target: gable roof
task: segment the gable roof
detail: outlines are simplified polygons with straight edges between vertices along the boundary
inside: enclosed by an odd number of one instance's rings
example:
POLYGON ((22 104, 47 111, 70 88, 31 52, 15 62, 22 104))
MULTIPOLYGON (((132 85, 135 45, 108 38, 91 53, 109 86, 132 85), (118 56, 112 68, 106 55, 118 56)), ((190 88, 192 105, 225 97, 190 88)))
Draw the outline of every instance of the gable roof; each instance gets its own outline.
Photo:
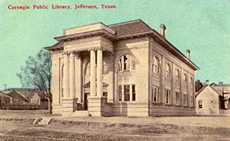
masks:
POLYGON ((115 30, 116 36, 117 39, 121 39, 123 38, 132 36, 141 34, 152 33, 152 29, 146 24, 141 20, 139 19, 137 20, 136 20, 120 23, 116 24, 112 24, 108 26, 111 28, 114 32, 115 30))
POLYGON ((0 92, 0 97, 2 97, 13 98, 9 96, 5 93, 1 91, 0 92))
POLYGON ((13 97, 15 93, 18 94, 25 99, 25 100, 30 101, 30 100, 33 96, 37 94, 41 99, 42 100, 46 100, 47 98, 43 91, 37 90, 39 89, 27 88, 12 88, 5 90, 9 96, 13 97))
POLYGON ((195 98, 196 97, 202 92, 206 89, 209 88, 214 91, 214 92, 220 96, 224 96, 216 90, 216 89, 209 85, 207 85, 203 87, 195 94, 195 98))
MULTIPOLYGON (((145 22, 140 19, 136 20, 110 25, 105 27, 111 28, 110 29, 115 32, 115 34, 110 36, 111 35, 106 35, 109 36, 114 40, 121 40, 126 39, 139 37, 146 36, 150 36, 154 38, 154 40, 160 44, 167 50, 177 57, 182 61, 188 65, 193 69, 196 70, 200 68, 197 66, 179 50, 164 37, 145 23, 145 22)), ((75 34, 65 35, 57 37, 54 38, 59 42, 49 47, 46 47, 46 49, 51 50, 59 50, 64 48, 64 41, 69 40, 78 39, 83 37, 89 37, 90 33, 94 35, 103 34, 108 34, 101 31, 96 31, 92 32, 78 33, 75 34), (99 32, 100 33, 95 33, 95 32, 99 32)), ((106 24, 101 23, 104 25, 106 24)))
POLYGON ((11 91, 7 93, 7 95, 13 98, 17 95, 19 96, 24 100, 28 102, 29 102, 29 99, 28 99, 23 95, 15 90, 11 90, 11 91))

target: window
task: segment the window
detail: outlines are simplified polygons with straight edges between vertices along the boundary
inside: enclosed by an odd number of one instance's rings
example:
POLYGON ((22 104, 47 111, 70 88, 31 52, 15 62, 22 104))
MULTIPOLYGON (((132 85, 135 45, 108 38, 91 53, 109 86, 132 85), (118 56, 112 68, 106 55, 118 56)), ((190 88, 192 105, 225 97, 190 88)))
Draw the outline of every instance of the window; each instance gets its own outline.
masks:
POLYGON ((202 100, 199 100, 198 102, 198 106, 199 108, 203 108, 202 100))
POLYGON ((176 105, 179 105, 180 103, 180 93, 178 92, 176 92, 176 105))
POLYGON ((125 85, 119 85, 118 88, 118 97, 119 101, 122 101, 122 96, 123 97, 125 98, 123 100, 126 101, 136 101, 136 89, 134 84, 131 85, 127 84, 125 85))
POLYGON ((136 100, 136 96, 135 85, 132 85, 132 101, 135 101, 136 100))
POLYGON ((165 77, 168 79, 170 78, 170 64, 168 63, 167 62, 166 67, 165 77))
POLYGON ((125 57, 123 58, 124 62, 123 60, 124 71, 130 70, 129 69, 129 62, 127 61, 129 61, 127 56, 126 55, 122 57, 125 57))
POLYGON ((171 90, 167 89, 166 90, 165 96, 166 94, 165 99, 166 104, 170 104, 170 91, 171 90))
POLYGON ((107 92, 103 92, 103 97, 107 98, 108 97, 108 93, 107 92))
POLYGON ((157 97, 155 88, 152 88, 152 101, 155 103, 157 101, 157 97))
POLYGON ((130 86, 128 85, 124 85, 124 101, 130 101, 130 86))
POLYGON ((184 86, 187 92, 188 81, 187 83, 188 79, 187 76, 184 72, 184 79, 183 77, 184 85, 184 86))
POLYGON ((179 69, 176 69, 175 73, 175 77, 176 85, 179 86, 180 86, 180 73, 179 69))
POLYGON ((124 55, 120 57, 118 64, 118 70, 119 72, 126 71, 135 70, 135 60, 129 55, 124 55))
POLYGON ((160 99, 159 95, 160 97, 159 92, 159 87, 156 87, 156 86, 152 88, 152 102, 156 103, 159 102, 160 99))
POLYGON ((120 84, 118 87, 118 93, 119 99, 118 97, 119 101, 122 101, 122 86, 120 84))
POLYGON ((159 74, 160 72, 160 59, 159 58, 155 56, 153 60, 153 64, 152 69, 153 69, 153 73, 159 74))
POLYGON ((191 76, 190 80, 191 92, 193 93, 194 90, 193 89, 194 81, 192 77, 191 76))
POLYGON ((183 103, 186 107, 187 103, 187 95, 185 93, 183 96, 183 103))
POLYGON ((120 58, 119 61, 118 66, 118 70, 121 71, 122 71, 122 58, 120 58))

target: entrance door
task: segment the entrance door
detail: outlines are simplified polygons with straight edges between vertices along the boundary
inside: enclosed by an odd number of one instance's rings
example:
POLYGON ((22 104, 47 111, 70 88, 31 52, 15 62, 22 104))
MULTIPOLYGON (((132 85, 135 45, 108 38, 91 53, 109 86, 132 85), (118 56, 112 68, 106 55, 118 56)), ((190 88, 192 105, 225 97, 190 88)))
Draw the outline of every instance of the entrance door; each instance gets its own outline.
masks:
POLYGON ((89 93, 84 93, 84 97, 83 108, 84 110, 88 110, 88 97, 89 93))

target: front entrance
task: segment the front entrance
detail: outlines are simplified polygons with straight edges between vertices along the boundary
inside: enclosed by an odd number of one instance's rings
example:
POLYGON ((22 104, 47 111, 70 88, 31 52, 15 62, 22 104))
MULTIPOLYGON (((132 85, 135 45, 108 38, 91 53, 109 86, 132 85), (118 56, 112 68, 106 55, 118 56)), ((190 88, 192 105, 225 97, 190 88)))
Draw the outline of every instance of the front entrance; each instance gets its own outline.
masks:
POLYGON ((88 99, 89 93, 84 93, 83 107, 84 110, 88 110, 88 99))

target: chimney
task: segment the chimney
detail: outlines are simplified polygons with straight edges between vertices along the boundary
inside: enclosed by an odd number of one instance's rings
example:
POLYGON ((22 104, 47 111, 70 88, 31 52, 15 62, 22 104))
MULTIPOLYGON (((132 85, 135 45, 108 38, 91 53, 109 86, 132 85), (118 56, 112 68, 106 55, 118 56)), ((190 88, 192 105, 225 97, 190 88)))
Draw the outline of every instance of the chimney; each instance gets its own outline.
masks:
POLYGON ((161 24, 160 27, 160 34, 165 38, 166 27, 165 24, 161 24))
POLYGON ((191 53, 190 49, 187 49, 186 52, 186 57, 189 59, 191 59, 191 53))

